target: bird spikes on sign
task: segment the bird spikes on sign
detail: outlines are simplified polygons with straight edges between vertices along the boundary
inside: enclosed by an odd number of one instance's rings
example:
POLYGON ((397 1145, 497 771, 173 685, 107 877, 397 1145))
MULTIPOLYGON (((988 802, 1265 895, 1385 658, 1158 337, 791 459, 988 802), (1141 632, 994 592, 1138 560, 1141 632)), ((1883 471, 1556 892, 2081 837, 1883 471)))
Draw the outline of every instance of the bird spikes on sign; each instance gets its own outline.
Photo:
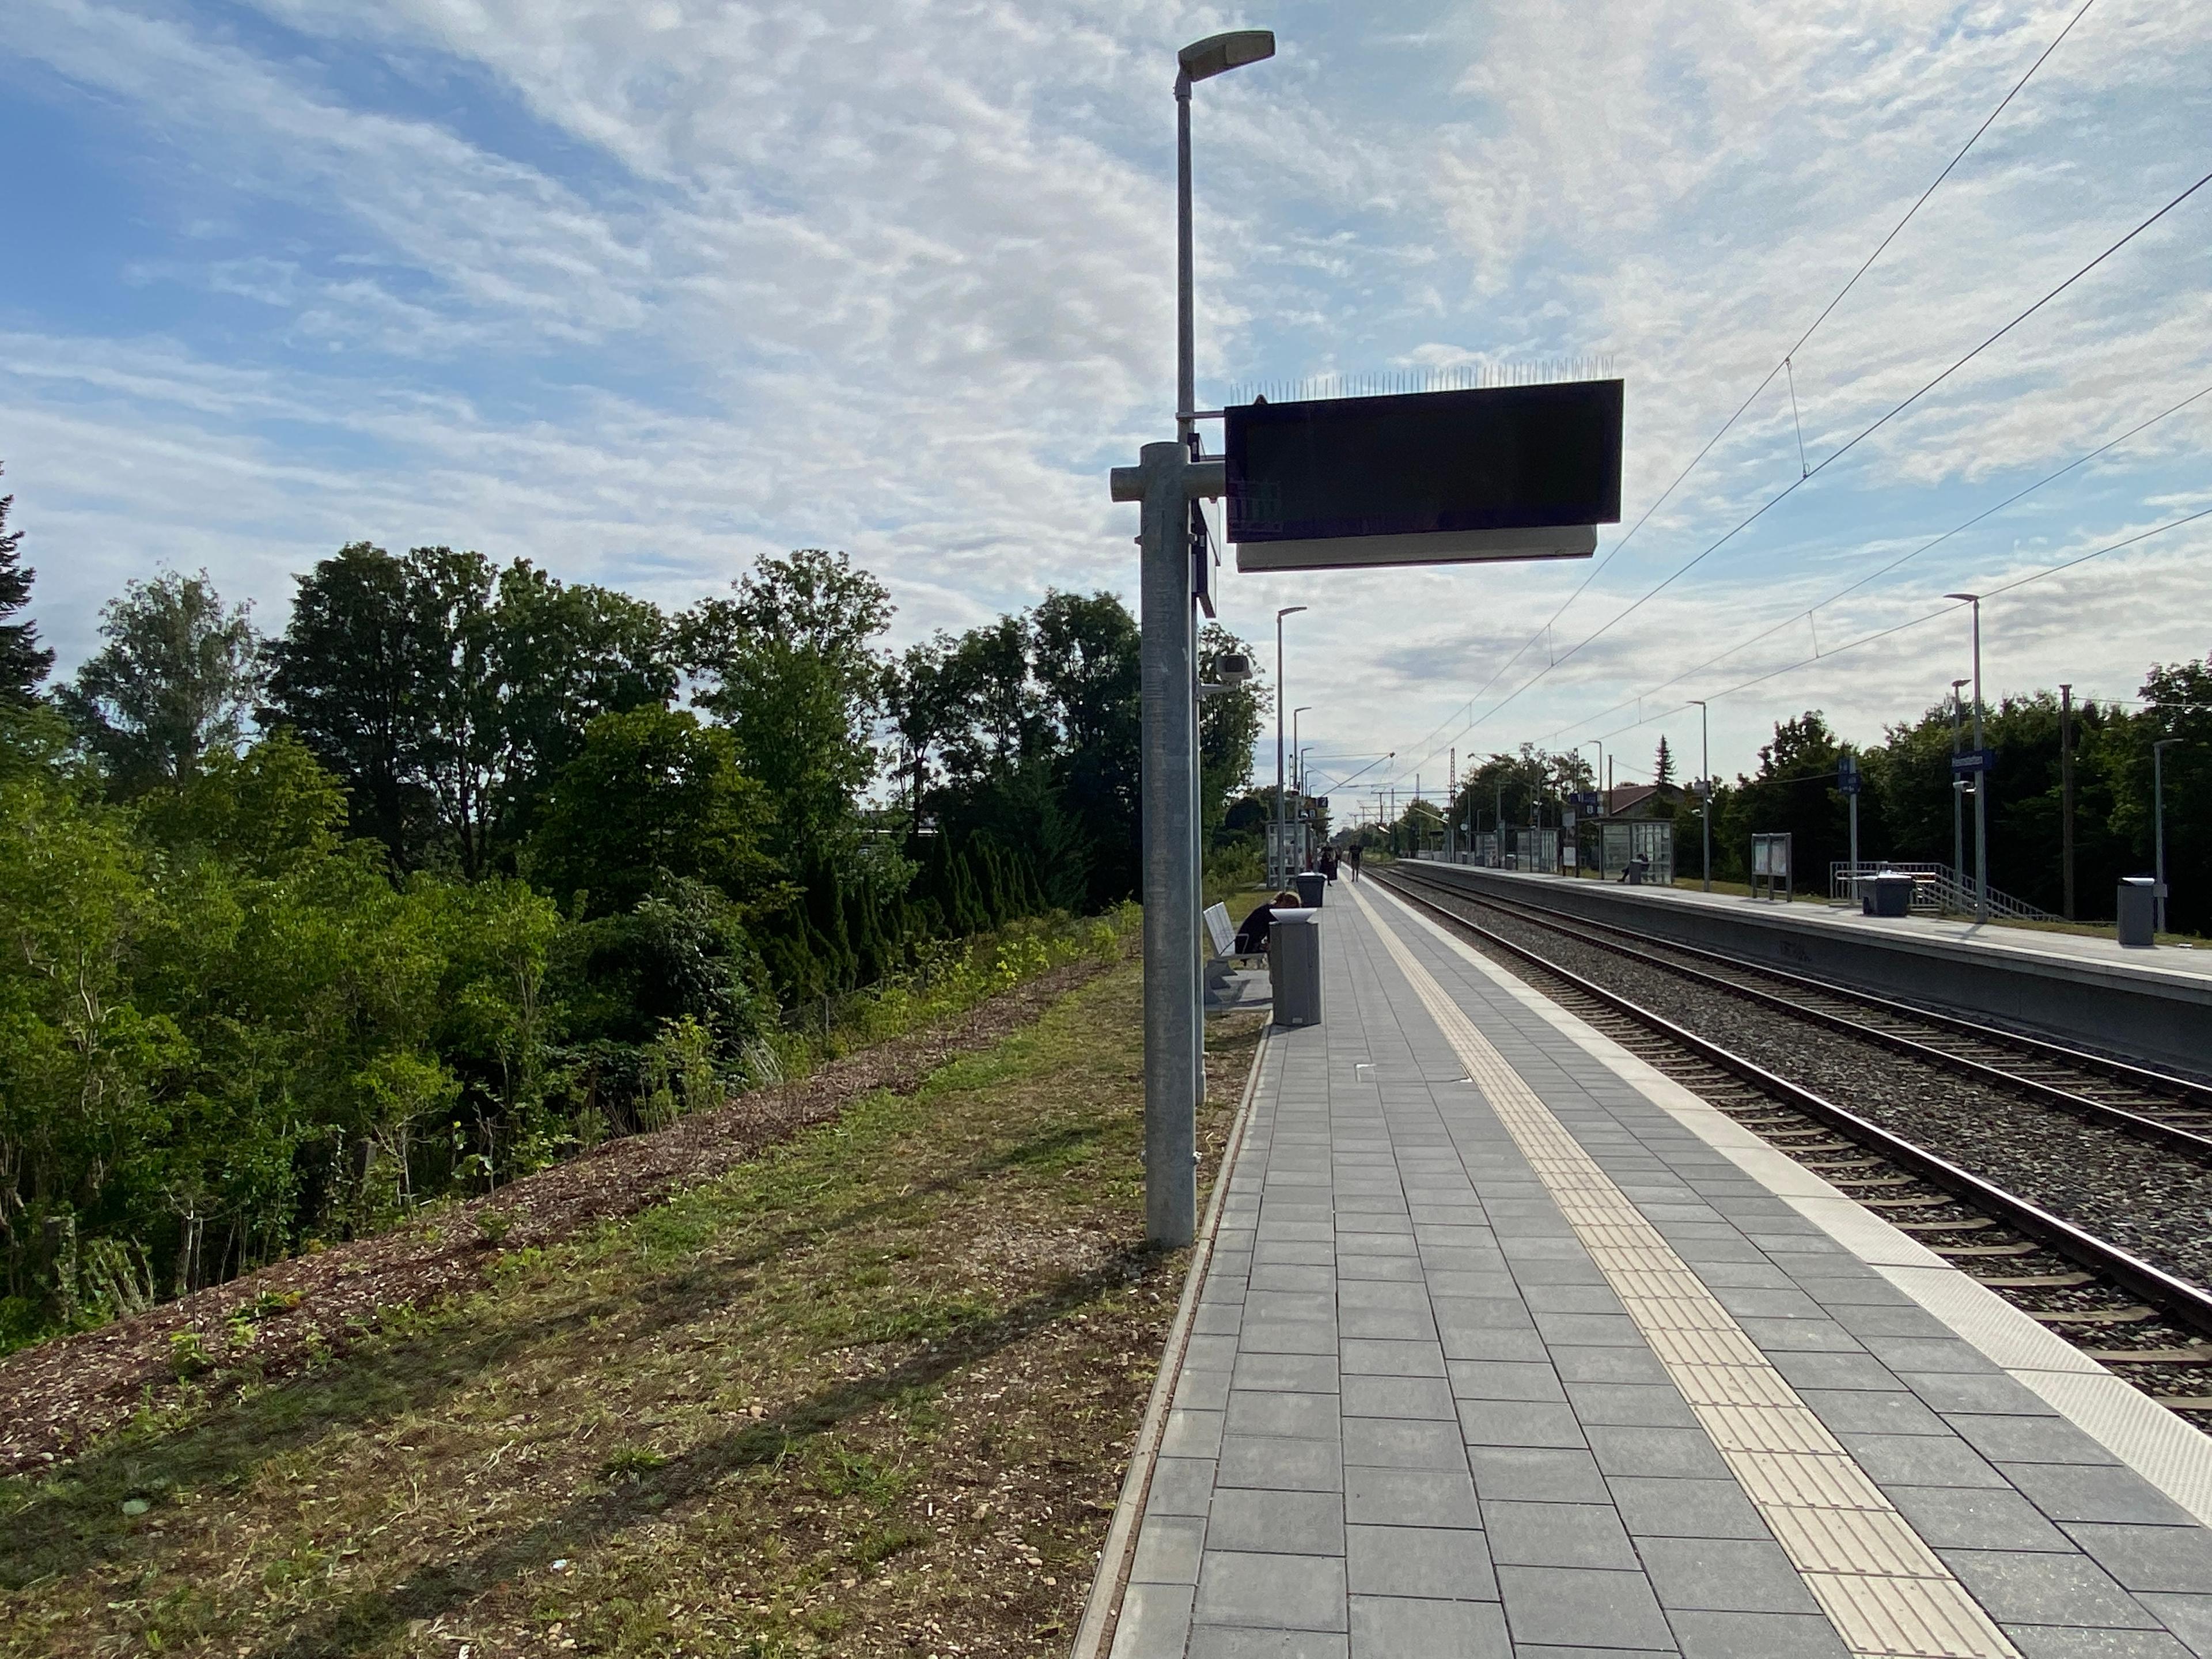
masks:
POLYGON ((1249 404, 1261 397, 1271 402, 1300 401, 1560 383, 1613 378, 1615 361, 1612 354, 1559 356, 1509 362, 1474 363, 1440 368, 1395 369, 1363 374, 1332 373, 1291 380, 1248 382, 1233 386, 1231 404, 1249 404))

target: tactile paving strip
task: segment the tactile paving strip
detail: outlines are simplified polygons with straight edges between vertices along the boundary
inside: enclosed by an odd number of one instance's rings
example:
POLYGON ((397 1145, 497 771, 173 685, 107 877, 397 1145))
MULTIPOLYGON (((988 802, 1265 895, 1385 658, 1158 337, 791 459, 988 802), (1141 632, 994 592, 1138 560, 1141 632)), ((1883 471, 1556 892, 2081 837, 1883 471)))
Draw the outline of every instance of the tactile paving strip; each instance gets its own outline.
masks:
POLYGON ((1352 896, 1620 1298, 1852 1655, 1875 1659, 2018 1659, 2017 1650, 1713 1295, 1355 889, 1352 896))

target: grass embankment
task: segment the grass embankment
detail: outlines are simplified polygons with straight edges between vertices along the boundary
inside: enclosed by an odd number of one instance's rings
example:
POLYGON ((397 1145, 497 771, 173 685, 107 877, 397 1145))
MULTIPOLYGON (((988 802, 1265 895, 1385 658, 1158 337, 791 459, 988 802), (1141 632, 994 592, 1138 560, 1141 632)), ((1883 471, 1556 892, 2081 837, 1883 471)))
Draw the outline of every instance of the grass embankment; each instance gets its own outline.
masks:
MULTIPOLYGON (((1129 963, 1088 982, 1018 1034, 934 1071, 911 1093, 878 1091, 716 1179, 568 1243, 507 1250, 484 1287, 273 1385, 207 1378, 185 1402, 112 1436, 52 1472, 0 1482, 0 1652, 59 1655, 153 1650, 258 1655, 519 1653, 1029 1655, 1063 1645, 1073 1626, 1179 1287, 1182 1261, 1141 1249, 1139 970, 1129 963)), ((1200 1129, 1211 1174, 1257 1030, 1214 1026, 1209 1105, 1200 1129)))

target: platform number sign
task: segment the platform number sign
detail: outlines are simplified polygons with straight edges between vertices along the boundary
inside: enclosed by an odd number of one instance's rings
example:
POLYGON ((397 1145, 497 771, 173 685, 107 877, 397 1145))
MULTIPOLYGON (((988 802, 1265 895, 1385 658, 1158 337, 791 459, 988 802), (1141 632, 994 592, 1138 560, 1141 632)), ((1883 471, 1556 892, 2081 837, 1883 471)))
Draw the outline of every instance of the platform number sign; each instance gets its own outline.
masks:
POLYGON ((1862 793, 1862 775, 1855 756, 1847 752, 1840 757, 1838 765, 1838 792, 1846 796, 1854 796, 1862 793))

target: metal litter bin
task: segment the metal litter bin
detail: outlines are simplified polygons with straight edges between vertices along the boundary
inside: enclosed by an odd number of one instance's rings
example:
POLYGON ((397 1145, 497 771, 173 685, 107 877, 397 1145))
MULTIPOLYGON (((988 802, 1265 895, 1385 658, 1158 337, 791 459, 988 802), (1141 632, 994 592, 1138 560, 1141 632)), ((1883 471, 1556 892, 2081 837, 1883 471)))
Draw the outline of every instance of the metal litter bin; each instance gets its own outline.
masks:
POLYGON ((2154 945, 2155 883, 2153 878, 2124 878, 2118 881, 2117 898, 2117 942, 2124 947, 2150 948, 2154 945))
POLYGON ((1268 957, 1274 1024, 1289 1029, 1319 1024, 1322 1019, 1320 913, 1316 908, 1275 908, 1271 926, 1268 957))
POLYGON ((1318 909, 1324 902, 1327 878, 1316 871, 1295 874, 1293 884, 1304 907, 1318 909))
POLYGON ((1910 874, 1886 872, 1857 878, 1863 915, 1875 917, 1901 918, 1909 916, 1916 882, 1910 874))

